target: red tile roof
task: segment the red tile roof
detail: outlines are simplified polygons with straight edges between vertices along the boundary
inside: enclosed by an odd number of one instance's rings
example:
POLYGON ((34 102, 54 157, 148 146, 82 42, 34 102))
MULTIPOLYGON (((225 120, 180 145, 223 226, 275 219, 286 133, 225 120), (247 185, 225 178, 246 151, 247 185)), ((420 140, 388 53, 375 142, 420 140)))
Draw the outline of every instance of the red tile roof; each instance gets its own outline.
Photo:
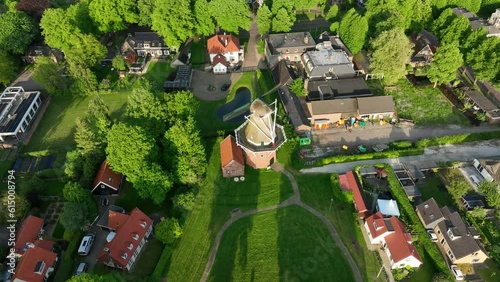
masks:
POLYGON ((43 281, 44 277, 47 272, 48 268, 53 267, 56 260, 57 254, 40 247, 36 247, 34 248, 30 248, 25 252, 17 266, 12 281, 14 281, 17 279, 24 281, 34 282, 43 281), (40 260, 46 264, 41 273, 42 274, 35 273, 35 268, 40 260))
POLYGON ((212 66, 216 66, 219 62, 220 63, 225 66, 226 66, 227 62, 227 60, 225 56, 221 54, 219 54, 215 56, 212 61, 212 66))
POLYGON ((360 185, 355 175, 352 171, 350 171, 343 175, 339 175, 339 182, 342 189, 352 191, 354 197, 354 201, 360 218, 364 218, 370 214, 366 206, 364 199, 363 193, 361 189, 360 185))
POLYGON ((228 135, 220 144, 221 162, 222 167, 226 166, 229 163, 233 160, 242 165, 244 165, 243 152, 241 148, 242 147, 237 146, 236 141, 236 140, 232 135, 228 135))
POLYGON ((109 209, 108 218, 108 222, 107 226, 111 228, 112 229, 117 230, 120 226, 124 225, 127 220, 129 219, 130 215, 114 211, 110 210, 109 209))
POLYGON ((383 235, 385 236, 388 231, 392 232, 392 230, 389 230, 386 224, 383 214, 379 212, 376 213, 366 218, 366 223, 369 229, 373 239, 377 239, 378 237, 383 235), (376 226, 377 228, 374 227, 376 226))
POLYGON ((22 223, 18 230, 16 243, 15 244, 16 252, 20 254, 24 253, 23 249, 27 247, 26 243, 33 243, 38 237, 39 233, 42 228, 44 223, 43 219, 32 215, 28 215, 22 223))
POLYGON ((93 187, 93 189, 96 189, 98 185, 102 182, 107 185, 115 189, 116 190, 118 190, 121 181, 122 175, 114 172, 112 170, 105 160, 101 165, 97 174, 94 180, 93 187))
POLYGON ((137 208, 133 209, 125 222, 116 230, 116 234, 112 240, 105 245, 105 249, 108 248, 108 252, 103 250, 99 255, 98 259, 102 262, 108 261, 108 257, 113 260, 115 264, 125 268, 139 244, 144 237, 148 229, 152 226, 153 220, 137 208), (126 258, 121 257, 126 253, 127 254, 126 258), (145 227, 141 226, 144 224, 145 222, 145 227), (133 238, 137 235, 136 239, 133 238), (132 244, 131 248, 128 247, 132 244))
POLYGON ((415 247, 411 243, 411 237, 406 231, 404 227, 403 223, 394 216, 390 218, 392 224, 395 232, 385 237, 385 240, 393 261, 396 264, 401 261, 411 256, 422 262, 422 260, 419 255, 415 247))
POLYGON ((233 35, 229 34, 230 35, 215 35, 207 40, 207 49, 209 54, 224 54, 230 52, 239 52, 240 48, 239 39, 233 35))
POLYGON ((34 243, 35 246, 38 247, 42 248, 49 251, 52 251, 54 245, 54 241, 50 240, 36 240, 34 243))

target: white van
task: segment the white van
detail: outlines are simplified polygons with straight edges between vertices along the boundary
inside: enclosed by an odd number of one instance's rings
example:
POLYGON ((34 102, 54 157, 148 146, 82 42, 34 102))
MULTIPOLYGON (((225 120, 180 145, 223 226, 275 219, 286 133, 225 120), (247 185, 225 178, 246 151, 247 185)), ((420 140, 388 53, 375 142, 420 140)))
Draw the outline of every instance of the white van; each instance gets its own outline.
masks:
POLYGON ((82 240, 80 246, 78 250, 78 254, 82 256, 84 256, 88 255, 90 251, 95 238, 95 235, 93 234, 87 234, 89 235, 85 235, 82 240))
POLYGON ((470 175, 470 179, 475 185, 479 186, 480 182, 478 178, 474 175, 470 175))

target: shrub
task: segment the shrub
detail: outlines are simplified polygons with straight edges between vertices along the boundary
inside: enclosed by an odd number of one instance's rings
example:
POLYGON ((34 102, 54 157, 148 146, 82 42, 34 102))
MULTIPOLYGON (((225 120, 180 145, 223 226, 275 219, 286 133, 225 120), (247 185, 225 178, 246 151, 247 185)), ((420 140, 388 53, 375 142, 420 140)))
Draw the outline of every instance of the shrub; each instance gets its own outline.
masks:
POLYGON ((154 279, 159 282, 164 275, 166 269, 170 261, 171 255, 172 255, 173 247, 169 245, 166 245, 153 272, 152 277, 154 279))
POLYGON ((80 242, 81 232, 77 232, 73 233, 71 232, 65 231, 63 236, 65 240, 69 241, 69 243, 64 255, 64 259, 67 260, 73 260, 74 254, 79 245, 80 242), (72 238, 70 240, 66 239, 68 238, 72 238))
POLYGON ((394 141, 389 144, 389 147, 392 149, 404 149, 413 148, 414 146, 414 144, 412 142, 408 141, 394 141))
POLYGON ((157 239, 164 243, 169 244, 173 244, 177 238, 179 238, 182 234, 182 230, 179 224, 179 221, 175 218, 171 218, 164 220, 157 224, 155 228, 155 235, 157 239))
POLYGON ((174 207, 181 211, 189 211, 193 209, 195 199, 195 195, 192 191, 176 195, 172 200, 174 204, 174 207))
POLYGON ((61 223, 60 221, 57 221, 56 225, 52 234, 52 237, 59 239, 62 239, 64 235, 65 231, 64 227, 61 223))
POLYGON ((319 165, 325 165, 333 163, 351 162, 356 161, 376 159, 395 158, 404 156, 419 155, 424 153, 424 150, 420 148, 411 148, 397 151, 393 150, 389 151, 379 152, 360 154, 350 155, 337 155, 324 158, 320 160, 315 164, 319 165))
POLYGON ((431 138, 425 138, 420 140, 416 142, 416 147, 423 148, 431 146, 435 146, 449 144, 456 144, 466 142, 470 142, 486 140, 495 139, 500 139, 500 131, 493 131, 489 132, 471 133, 465 134, 446 136, 431 138))

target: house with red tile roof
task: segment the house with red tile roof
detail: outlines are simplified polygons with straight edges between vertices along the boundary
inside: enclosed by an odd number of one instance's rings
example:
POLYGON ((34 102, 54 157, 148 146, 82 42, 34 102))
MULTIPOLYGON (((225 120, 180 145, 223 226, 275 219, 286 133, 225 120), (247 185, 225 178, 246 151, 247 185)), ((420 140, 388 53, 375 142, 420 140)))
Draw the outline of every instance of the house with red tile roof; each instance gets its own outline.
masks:
POLYGON ((338 176, 341 189, 351 191, 353 194, 355 207, 358 213, 358 217, 361 219, 364 219, 371 214, 367 207, 365 201, 364 193, 363 193, 361 184, 356 176, 353 171, 349 171, 348 173, 342 174, 338 176))
POLYGON ((403 224, 397 217, 393 216, 389 218, 384 218, 384 216, 381 212, 377 212, 366 219, 364 226, 368 235, 371 244, 382 245, 383 248, 390 262, 392 269, 411 267, 418 267, 423 263, 414 245, 412 245, 412 237, 406 230, 403 224))
POLYGON ((223 74, 227 73, 227 60, 225 56, 221 54, 217 54, 212 60, 212 65, 213 73, 216 74, 223 74))
POLYGON ((108 266, 125 270, 131 270, 132 267, 144 246, 153 229, 153 220, 137 208, 136 208, 127 215, 121 215, 112 220, 107 223, 114 226, 108 226, 111 231, 107 238, 108 241, 103 249, 98 256, 98 261, 108 266))
POLYGON ((15 245, 16 254, 19 256, 23 255, 24 253, 44 232, 43 228, 44 224, 44 220, 41 218, 32 215, 28 215, 23 221, 18 229, 15 245))
POLYGON ((121 174, 114 172, 109 165, 105 159, 101 165, 94 180, 93 185, 92 193, 99 195, 116 195, 119 191, 123 178, 121 174))
POLYGON ((238 177, 244 175, 245 164, 243 156, 243 152, 242 148, 237 145, 236 140, 232 135, 228 135, 220 144, 221 164, 223 177, 238 177))
POLYGON ((36 245, 27 249, 21 259, 18 263, 12 278, 12 282, 42 282, 47 281, 50 276, 54 271, 57 260, 57 254, 52 251, 53 242, 44 240, 38 241, 36 245), (50 247, 50 249, 46 249, 46 247, 50 247))
POLYGON ((235 64, 239 62, 244 60, 244 51, 242 46, 240 46, 239 39, 235 36, 231 34, 224 34, 226 33, 218 35, 218 33, 207 40, 207 49, 210 59, 210 61, 212 64, 215 57, 220 54, 226 58, 227 62, 231 64, 235 64))

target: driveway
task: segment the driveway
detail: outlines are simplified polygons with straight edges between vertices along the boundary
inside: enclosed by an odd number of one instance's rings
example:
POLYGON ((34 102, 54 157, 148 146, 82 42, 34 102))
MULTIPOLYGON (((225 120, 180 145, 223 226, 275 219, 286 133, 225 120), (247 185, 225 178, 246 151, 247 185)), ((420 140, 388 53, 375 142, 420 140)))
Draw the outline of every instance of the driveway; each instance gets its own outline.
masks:
POLYGON ((301 173, 331 173, 335 172, 340 173, 345 173, 351 170, 356 166, 365 165, 374 165, 380 163, 390 163, 388 164, 431 160, 435 162, 458 161, 471 161, 475 158, 484 158, 500 156, 500 140, 494 140, 490 141, 474 142, 455 145, 445 145, 426 148, 423 155, 402 157, 401 158, 385 159, 381 159, 361 161, 331 164, 320 167, 301 169, 301 173))
POLYGON ((249 68, 256 67, 258 66, 261 59, 261 55, 257 53, 257 49, 256 42, 259 38, 258 28, 257 23, 255 19, 255 17, 252 13, 252 19, 253 19, 249 32, 249 39, 246 48, 245 58, 243 63, 243 67, 248 67, 249 68))
POLYGON ((480 182, 485 181, 484 177, 472 166, 465 166, 467 167, 463 167, 459 168, 460 172, 462 173, 465 178, 473 188, 477 193, 478 191, 477 186, 469 177, 473 175, 477 177, 477 178, 480 182))
MULTIPOLYGON (((110 231, 102 230, 98 227, 94 225, 84 234, 88 234, 92 233, 96 236, 90 252, 87 256, 83 257, 78 261, 80 262, 84 262, 88 264, 88 272, 90 272, 93 268, 97 262, 97 259, 99 254, 103 249, 106 243, 106 238, 109 232, 110 231)), ((79 263, 75 265, 75 272, 76 270, 76 266, 77 268, 79 263)))
POLYGON ((232 85, 228 90, 224 91, 219 90, 223 84, 229 83, 233 84, 241 77, 241 73, 221 74, 215 74, 199 70, 193 70, 193 74, 192 85, 194 95, 201 100, 208 101, 214 101, 222 99, 228 96, 230 89, 231 91, 232 85), (216 91, 208 91, 207 87, 211 84, 216 87, 216 91))
POLYGON ((26 91, 40 91, 45 90, 42 86, 33 81, 31 71, 27 70, 18 76, 15 80, 11 85, 14 86, 21 86, 26 91))

